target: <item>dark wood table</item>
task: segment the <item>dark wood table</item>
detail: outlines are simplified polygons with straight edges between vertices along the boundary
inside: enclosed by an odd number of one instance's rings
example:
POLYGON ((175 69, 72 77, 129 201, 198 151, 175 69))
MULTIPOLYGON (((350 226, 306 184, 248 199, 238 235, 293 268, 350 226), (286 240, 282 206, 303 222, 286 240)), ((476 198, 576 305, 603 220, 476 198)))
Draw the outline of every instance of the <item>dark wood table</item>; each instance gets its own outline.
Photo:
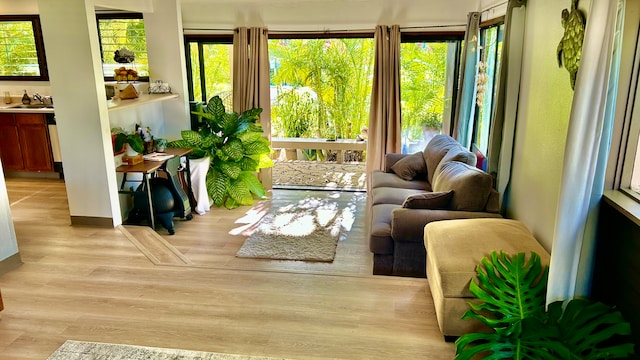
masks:
MULTIPOLYGON (((127 180, 127 173, 137 173, 142 174, 143 191, 146 193, 149 207, 149 223, 151 228, 155 228, 155 223, 150 184, 150 178, 155 174, 157 170, 164 167, 168 159, 161 161, 155 161, 145 160, 141 163, 130 165, 121 165, 116 168, 116 173, 124 173, 119 192, 122 193, 131 193, 124 190, 124 186, 127 180)), ((193 150, 189 148, 166 148, 164 154, 174 155, 170 158, 186 156, 193 150)), ((186 165, 188 192, 191 192, 191 178, 189 161, 187 157, 186 165)))

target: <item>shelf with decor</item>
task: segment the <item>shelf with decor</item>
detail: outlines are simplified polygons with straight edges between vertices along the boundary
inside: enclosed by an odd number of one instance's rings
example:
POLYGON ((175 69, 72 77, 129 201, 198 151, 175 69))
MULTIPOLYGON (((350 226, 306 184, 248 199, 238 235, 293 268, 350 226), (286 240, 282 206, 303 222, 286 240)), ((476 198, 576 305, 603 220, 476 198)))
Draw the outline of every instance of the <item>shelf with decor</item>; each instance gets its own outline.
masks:
POLYGON ((166 94, 140 94, 138 98, 132 99, 113 99, 107 101, 109 111, 117 111, 123 109, 134 107, 156 102, 168 101, 169 100, 176 99, 180 96, 177 94, 170 93, 166 94))

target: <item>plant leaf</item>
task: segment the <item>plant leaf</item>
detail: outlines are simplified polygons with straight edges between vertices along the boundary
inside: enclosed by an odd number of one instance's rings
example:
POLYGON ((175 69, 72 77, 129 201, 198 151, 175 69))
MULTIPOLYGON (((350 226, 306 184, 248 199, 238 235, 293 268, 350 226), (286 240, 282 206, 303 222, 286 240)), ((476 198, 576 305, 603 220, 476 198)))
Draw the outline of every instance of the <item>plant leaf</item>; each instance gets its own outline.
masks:
POLYGON ((259 161, 258 168, 262 169, 263 168, 269 168, 274 166, 274 164, 273 160, 269 154, 261 154, 259 158, 259 161))
POLYGON ((467 311, 462 318, 474 318, 484 323, 497 331, 504 331, 508 332, 517 331, 522 319, 530 316, 540 318, 544 317, 544 312, 548 267, 542 268, 539 255, 531 253, 529 261, 525 262, 525 254, 521 253, 511 256, 501 251, 499 255, 495 251, 490 254, 490 260, 485 257, 477 268, 477 284, 474 280, 470 284, 470 290, 472 294, 482 301, 478 304, 470 303, 471 311, 467 311))
POLYGON ((260 138, 253 142, 243 144, 244 146, 244 150, 247 155, 251 155, 270 154, 271 150, 269 141, 265 138, 260 138))
POLYGON ((234 209, 240 206, 232 197, 227 197, 227 198, 224 205, 228 210, 234 209))
POLYGON ((254 172, 244 171, 239 175, 238 179, 244 182, 247 186, 250 192, 254 194, 258 197, 262 199, 266 198, 266 191, 263 185, 258 178, 254 172))
POLYGON ((191 148, 192 146, 186 141, 182 139, 178 140, 172 141, 168 143, 168 147, 175 148, 191 148))
POLYGON ((231 160, 236 161, 241 160, 244 156, 245 152, 241 141, 237 139, 232 139, 222 146, 222 150, 231 160))
POLYGON ((227 190, 230 185, 230 180, 228 176, 217 170, 211 168, 207 175, 206 183, 208 195, 211 197, 217 207, 219 207, 223 205, 227 196, 227 190))
POLYGON ((252 157, 244 156, 238 163, 243 171, 254 171, 252 172, 258 171, 259 162, 252 158, 252 157))
POLYGON ((225 114, 226 110, 222 101, 220 97, 218 96, 213 96, 209 101, 205 109, 207 113, 212 115, 214 119, 218 119, 220 118, 225 114))
POLYGON ((247 131, 246 132, 240 133, 237 137, 244 143, 250 143, 256 141, 261 138, 263 134, 259 132, 247 131))
POLYGON ((188 147, 200 147, 202 144, 202 137, 198 132, 191 130, 182 130, 181 133, 182 139, 186 141, 190 146, 188 147))
POLYGON ((220 171, 230 178, 233 179, 239 178, 238 177, 242 171, 242 168, 237 163, 230 161, 227 161, 219 163, 219 167, 220 171))
POLYGON ((584 299, 573 299, 566 304, 562 313, 562 302, 555 302, 549 305, 549 323, 554 326, 558 326, 561 338, 565 340, 572 354, 579 354, 581 359, 612 359, 629 358, 633 351, 633 344, 629 343, 631 332, 630 324, 625 321, 620 312, 602 303, 584 299))
POLYGON ((248 187, 243 178, 240 178, 232 180, 228 192, 230 197, 234 199, 239 205, 251 205, 253 202, 253 198, 250 191, 248 187))

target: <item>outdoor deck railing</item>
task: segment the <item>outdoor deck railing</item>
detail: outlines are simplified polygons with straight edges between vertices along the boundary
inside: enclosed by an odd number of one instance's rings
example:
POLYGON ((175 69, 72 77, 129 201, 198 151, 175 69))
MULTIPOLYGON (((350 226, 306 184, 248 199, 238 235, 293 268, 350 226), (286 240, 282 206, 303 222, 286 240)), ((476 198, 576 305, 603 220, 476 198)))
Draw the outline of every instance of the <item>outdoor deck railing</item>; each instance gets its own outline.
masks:
POLYGON ((277 148, 284 149, 305 149, 328 150, 335 150, 337 153, 337 163, 343 163, 344 159, 344 151, 348 150, 361 151, 366 150, 366 141, 359 141, 348 139, 344 139, 330 140, 318 138, 271 138, 272 148, 277 149, 277 148))

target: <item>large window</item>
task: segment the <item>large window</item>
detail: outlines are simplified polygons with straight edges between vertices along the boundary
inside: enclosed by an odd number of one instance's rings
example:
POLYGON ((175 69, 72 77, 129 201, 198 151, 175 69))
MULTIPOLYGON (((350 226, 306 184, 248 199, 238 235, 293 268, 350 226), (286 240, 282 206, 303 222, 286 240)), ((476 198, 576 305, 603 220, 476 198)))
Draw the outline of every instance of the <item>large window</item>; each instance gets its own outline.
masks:
POLYGON ((479 151, 482 155, 487 156, 490 128, 494 114, 494 110, 496 105, 496 98, 500 68, 500 61, 501 57, 504 28, 504 22, 480 29, 480 62, 478 63, 476 101, 477 109, 475 116, 472 142, 475 151, 479 151))
POLYGON ((48 80, 48 76, 41 30, 38 16, 0 16, 0 80, 48 80))
POLYGON ((403 35, 400 53, 401 65, 401 80, 402 146, 402 153, 412 153, 423 150, 427 143, 433 136, 442 132, 451 122, 453 100, 455 92, 457 66, 460 48, 460 36, 444 35, 403 35))
POLYGON ((219 36, 191 36, 187 35, 185 38, 185 45, 187 64, 189 100, 199 102, 206 102, 211 98, 215 96, 220 96, 224 104, 227 111, 232 111, 232 76, 233 40, 231 35, 219 36))
POLYGON ((372 84, 374 44, 373 38, 349 33, 350 37, 338 36, 327 38, 270 38, 269 43, 269 51, 271 71, 271 84, 272 136, 277 137, 291 137, 341 139, 356 139, 368 125, 371 88, 372 84))
POLYGON ((149 73, 145 30, 144 27, 144 21, 141 14, 98 14, 97 19, 103 66, 103 74, 106 80, 114 80, 115 70, 123 67, 134 70, 137 73, 139 80, 148 80, 149 73), (128 62, 118 62, 114 57, 116 51, 120 51, 124 49, 131 51, 135 56, 133 60, 128 62))

